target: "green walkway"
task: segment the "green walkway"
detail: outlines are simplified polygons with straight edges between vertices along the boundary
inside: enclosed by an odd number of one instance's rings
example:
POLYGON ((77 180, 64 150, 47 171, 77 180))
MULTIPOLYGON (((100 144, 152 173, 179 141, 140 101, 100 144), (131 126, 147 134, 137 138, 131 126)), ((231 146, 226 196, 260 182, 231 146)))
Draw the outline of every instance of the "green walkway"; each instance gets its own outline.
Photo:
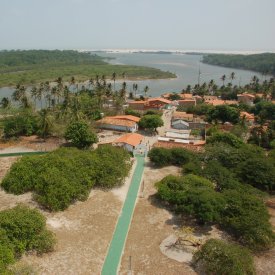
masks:
POLYGON ((137 196, 144 168, 144 161, 145 163, 144 157, 136 156, 137 163, 132 179, 127 195, 126 199, 123 206, 122 211, 119 217, 112 240, 102 269, 102 275, 116 275, 120 263, 121 257, 124 247, 128 232, 131 222, 137 196))
POLYGON ((0 157, 9 157, 18 156, 33 155, 40 155, 48 153, 47 151, 33 151, 31 152, 24 152, 8 153, 0 154, 0 157))

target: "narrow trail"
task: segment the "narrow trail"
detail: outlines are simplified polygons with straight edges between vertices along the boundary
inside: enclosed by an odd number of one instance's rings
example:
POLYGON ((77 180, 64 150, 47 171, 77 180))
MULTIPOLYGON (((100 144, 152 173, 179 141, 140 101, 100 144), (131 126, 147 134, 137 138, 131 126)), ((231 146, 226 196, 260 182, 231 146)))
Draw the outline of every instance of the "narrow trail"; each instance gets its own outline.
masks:
POLYGON ((101 274, 104 275, 113 275, 117 274, 125 244, 132 219, 133 214, 135 207, 136 200, 140 185, 144 169, 145 158, 142 156, 136 156, 137 163, 126 198, 120 215, 115 229, 113 237, 108 250, 108 253, 105 259, 101 274))

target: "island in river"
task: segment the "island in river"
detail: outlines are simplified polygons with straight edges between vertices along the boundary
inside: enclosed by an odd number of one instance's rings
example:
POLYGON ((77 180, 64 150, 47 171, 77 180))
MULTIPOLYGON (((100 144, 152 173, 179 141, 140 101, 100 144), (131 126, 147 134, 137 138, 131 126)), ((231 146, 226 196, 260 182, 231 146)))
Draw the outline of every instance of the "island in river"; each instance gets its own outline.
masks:
POLYGON ((143 66, 125 65, 114 65, 106 62, 106 58, 93 54, 68 50, 61 51, 57 50, 50 51, 48 50, 19 50, 15 51, 0 51, 0 87, 14 86, 18 84, 18 83, 27 85, 47 81, 55 81, 59 76, 65 81, 69 81, 73 77, 78 81, 84 81, 93 78, 94 80, 97 76, 112 79, 114 72, 116 80, 125 77, 128 79, 159 79, 176 78, 175 74, 155 68, 143 66))

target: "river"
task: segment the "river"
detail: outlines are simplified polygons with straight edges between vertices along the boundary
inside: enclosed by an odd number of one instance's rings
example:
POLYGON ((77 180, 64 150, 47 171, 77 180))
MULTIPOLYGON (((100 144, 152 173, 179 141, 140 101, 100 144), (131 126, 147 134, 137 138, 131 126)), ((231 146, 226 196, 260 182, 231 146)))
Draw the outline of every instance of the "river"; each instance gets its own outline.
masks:
MULTIPOLYGON (((166 92, 179 92, 189 84, 194 85, 198 83, 199 75, 199 69, 200 71, 200 83, 208 82, 212 79, 219 85, 223 84, 220 79, 223 74, 227 75, 226 84, 229 80, 230 73, 234 71, 236 77, 233 81, 233 85, 243 85, 249 83, 255 74, 260 80, 263 80, 263 76, 258 73, 250 71, 214 66, 201 63, 202 55, 179 54, 175 53, 171 54, 147 53, 113 53, 99 52, 98 54, 105 57, 109 57, 114 58, 107 61, 113 64, 137 65, 152 67, 177 74, 177 79, 152 80, 130 81, 126 80, 129 92, 131 91, 133 83, 137 83, 139 92, 141 94, 145 86, 149 86, 149 91, 148 95, 153 96, 158 96, 166 92)), ((10 96, 15 88, 5 87, 0 89, 0 99, 5 96, 10 96)), ((121 81, 116 81, 120 84, 121 81)), ((117 86, 118 89, 119 84, 117 86)))

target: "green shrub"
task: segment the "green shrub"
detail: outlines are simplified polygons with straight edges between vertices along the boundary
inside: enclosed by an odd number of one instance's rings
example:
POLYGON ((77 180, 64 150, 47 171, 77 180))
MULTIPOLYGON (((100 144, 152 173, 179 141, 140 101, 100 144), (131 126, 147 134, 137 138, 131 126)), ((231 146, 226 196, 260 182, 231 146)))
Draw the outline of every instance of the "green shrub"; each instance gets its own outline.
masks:
POLYGON ((169 202, 176 212, 183 212, 192 215, 198 219, 201 223, 219 221, 220 217, 221 210, 225 205, 222 195, 214 191, 214 186, 211 182, 204 178, 190 174, 185 177, 179 177, 170 175, 164 178, 159 182, 156 185, 158 192, 159 197, 163 200, 169 202))
POLYGON ((142 116, 141 115, 139 112, 132 109, 128 109, 130 108, 126 109, 125 110, 125 114, 128 115, 132 115, 138 117, 142 116))
POLYGON ((5 119, 3 123, 4 135, 6 138, 17 137, 24 135, 29 136, 36 133, 38 129, 38 125, 37 118, 36 116, 29 112, 25 112, 18 114, 5 118, 5 119))
POLYGON ((5 274, 5 273, 7 266, 15 262, 14 254, 13 253, 12 249, 8 246, 0 243, 0 274, 5 274))
POLYGON ((138 126, 144 129, 152 130, 156 131, 157 128, 163 126, 164 124, 163 120, 162 119, 159 115, 153 114, 151 115, 147 114, 149 115, 144 115, 140 120, 138 124, 140 125, 138 126))
POLYGON ((97 142, 98 140, 96 134, 91 131, 87 123, 79 121, 75 122, 72 122, 68 127, 66 130, 65 135, 66 140, 70 141, 72 144, 74 146, 81 149, 90 147, 92 144, 97 142))
POLYGON ((16 163, 12 166, 10 171, 3 180, 2 186, 6 191, 17 194, 21 194, 28 191, 34 191, 34 199, 44 207, 52 211, 64 210, 71 204, 78 200, 82 201, 87 199, 91 189, 95 184, 105 188, 109 188, 123 184, 124 179, 128 174, 131 165, 130 160, 130 155, 123 149, 110 146, 104 146, 92 151, 82 151, 75 148, 63 148, 42 156, 23 157, 16 163))
POLYGON ((223 193, 227 206, 223 209, 222 214, 222 219, 221 224, 228 232, 233 234, 239 241, 239 242, 253 250, 257 251, 264 250, 270 248, 273 244, 274 240, 274 233, 272 232, 272 228, 269 222, 269 215, 267 210, 262 200, 257 196, 236 190, 228 190, 223 193))
POLYGON ((0 230, 4 231, 15 256, 21 256, 25 251, 34 250, 39 251, 42 253, 47 252, 52 250, 55 240, 52 234, 48 231, 46 231, 46 221, 43 215, 36 210, 23 206, 16 206, 15 208, 7 210, 0 212, 0 230), (48 234, 48 238, 40 238, 40 236, 46 235, 44 234, 48 234), (38 243, 38 239, 40 240, 38 243))
POLYGON ((233 147, 238 148, 239 148, 244 145, 244 142, 239 138, 233 134, 229 133, 224 133, 218 132, 216 133, 215 133, 210 137, 207 139, 207 143, 215 143, 220 142, 225 143, 233 147))
POLYGON ((206 274, 212 274, 235 275, 251 275, 256 274, 254 267, 253 260, 252 256, 248 250, 242 247, 235 244, 230 244, 220 240, 210 239, 203 245, 199 251, 195 253, 194 258, 195 263, 199 263, 203 268, 206 274))
POLYGON ((151 162, 152 162, 157 166, 159 167, 168 165, 171 163, 172 159, 171 151, 169 149, 161 148, 153 148, 149 151, 148 156, 149 157, 151 162))

